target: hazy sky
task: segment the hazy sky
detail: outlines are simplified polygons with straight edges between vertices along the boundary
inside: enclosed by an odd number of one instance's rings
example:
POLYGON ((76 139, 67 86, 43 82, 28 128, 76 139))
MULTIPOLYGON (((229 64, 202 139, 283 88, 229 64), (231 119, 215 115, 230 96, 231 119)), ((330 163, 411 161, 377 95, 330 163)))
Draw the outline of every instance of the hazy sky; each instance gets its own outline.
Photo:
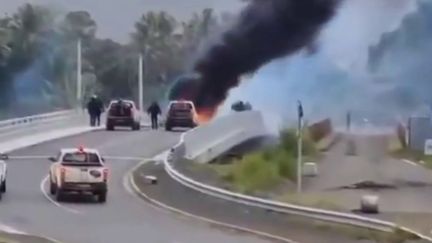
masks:
POLYGON ((90 12, 98 24, 98 35, 101 37, 109 37, 122 42, 129 38, 129 34, 133 29, 133 23, 138 20, 142 13, 151 10, 164 10, 180 18, 185 18, 191 15, 192 12, 199 11, 205 8, 210 7, 220 11, 238 11, 241 6, 240 0, 0 0, 0 13, 12 13, 16 11, 17 7, 27 2, 39 4, 49 4, 62 11, 79 10, 86 10, 90 12))

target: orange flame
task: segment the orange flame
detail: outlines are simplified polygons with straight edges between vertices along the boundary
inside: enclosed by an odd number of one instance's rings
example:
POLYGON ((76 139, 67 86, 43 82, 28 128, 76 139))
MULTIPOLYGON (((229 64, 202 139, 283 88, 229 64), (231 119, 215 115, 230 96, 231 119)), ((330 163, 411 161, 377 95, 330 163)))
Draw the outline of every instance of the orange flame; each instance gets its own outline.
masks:
POLYGON ((216 107, 208 107, 204 108, 200 108, 197 112, 197 121, 199 125, 202 125, 207 123, 215 116, 217 109, 216 107))

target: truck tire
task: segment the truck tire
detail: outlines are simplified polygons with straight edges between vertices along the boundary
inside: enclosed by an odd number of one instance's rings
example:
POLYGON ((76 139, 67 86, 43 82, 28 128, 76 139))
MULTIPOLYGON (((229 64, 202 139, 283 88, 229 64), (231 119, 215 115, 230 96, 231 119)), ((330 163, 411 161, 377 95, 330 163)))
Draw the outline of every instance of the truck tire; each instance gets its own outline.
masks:
POLYGON ((51 195, 55 195, 56 193, 56 184, 54 183, 50 180, 50 193, 51 195))
POLYGON ((98 195, 98 202, 101 203, 105 203, 106 201, 107 196, 107 192, 100 192, 98 195))
POLYGON ((0 188, 0 192, 4 193, 5 191, 6 193, 6 181, 7 180, 3 181, 0 188))
POLYGON ((166 125, 165 128, 166 131, 172 131, 172 127, 170 125, 166 125))
POLYGON ((107 124, 106 126, 106 130, 109 131, 113 131, 114 130, 114 126, 110 124, 107 124))
POLYGON ((64 195, 63 191, 59 188, 57 188, 55 196, 56 197, 56 201, 60 202, 64 200, 64 195))
POLYGON ((140 129, 140 124, 138 123, 133 123, 132 127, 131 125, 132 130, 136 131, 140 129))

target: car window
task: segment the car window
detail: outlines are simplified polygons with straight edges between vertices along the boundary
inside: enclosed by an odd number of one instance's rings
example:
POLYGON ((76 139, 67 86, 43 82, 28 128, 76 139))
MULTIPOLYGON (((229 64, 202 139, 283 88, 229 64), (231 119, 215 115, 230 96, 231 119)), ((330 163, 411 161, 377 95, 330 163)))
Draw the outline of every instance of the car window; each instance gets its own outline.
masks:
POLYGON ((100 165, 101 161, 99 157, 96 153, 76 152, 72 153, 67 153, 63 156, 62 161, 63 164, 74 165, 74 164, 79 165, 87 165, 91 164, 100 165))
POLYGON ((183 102, 185 103, 180 102, 178 103, 172 103, 171 108, 171 109, 176 110, 185 110, 189 111, 193 109, 193 106, 189 103, 183 102))

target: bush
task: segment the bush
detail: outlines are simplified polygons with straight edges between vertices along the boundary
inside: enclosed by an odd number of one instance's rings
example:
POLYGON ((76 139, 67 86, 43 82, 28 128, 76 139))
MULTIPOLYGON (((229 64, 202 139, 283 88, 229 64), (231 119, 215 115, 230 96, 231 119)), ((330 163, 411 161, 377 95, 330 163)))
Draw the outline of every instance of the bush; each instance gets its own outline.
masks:
MULTIPOLYGON (((219 173, 223 179, 233 184, 236 190, 245 193, 251 193, 256 191, 269 189, 279 183, 283 178, 286 179, 295 180, 296 178, 297 165, 296 161, 297 149, 297 140, 296 131, 291 129, 292 130, 282 130, 280 136, 280 145, 276 147, 268 148, 262 151, 249 154, 238 160, 234 160, 233 165, 226 168, 223 173, 219 173)), ((304 155, 313 155, 317 152, 314 144, 307 133, 304 133, 303 148, 304 155)))
POLYGON ((286 151, 282 149, 275 149, 272 154, 271 158, 267 159, 276 165, 278 169, 278 173, 281 177, 293 180, 296 178, 296 171, 297 167, 296 163, 295 158, 286 151))
MULTIPOLYGON (((280 146, 292 156, 297 156, 297 134, 296 130, 291 129, 287 129, 280 132, 280 146)), ((310 135, 307 131, 303 131, 302 149, 303 155, 311 156, 312 155, 316 155, 317 151, 315 144, 310 135)))
POLYGON ((278 183, 280 179, 278 168, 275 163, 272 163, 264 159, 263 153, 253 153, 242 158, 241 160, 237 161, 233 169, 231 178, 233 179, 236 189, 244 193, 249 193, 253 192, 257 190, 263 190, 268 189, 278 183))

